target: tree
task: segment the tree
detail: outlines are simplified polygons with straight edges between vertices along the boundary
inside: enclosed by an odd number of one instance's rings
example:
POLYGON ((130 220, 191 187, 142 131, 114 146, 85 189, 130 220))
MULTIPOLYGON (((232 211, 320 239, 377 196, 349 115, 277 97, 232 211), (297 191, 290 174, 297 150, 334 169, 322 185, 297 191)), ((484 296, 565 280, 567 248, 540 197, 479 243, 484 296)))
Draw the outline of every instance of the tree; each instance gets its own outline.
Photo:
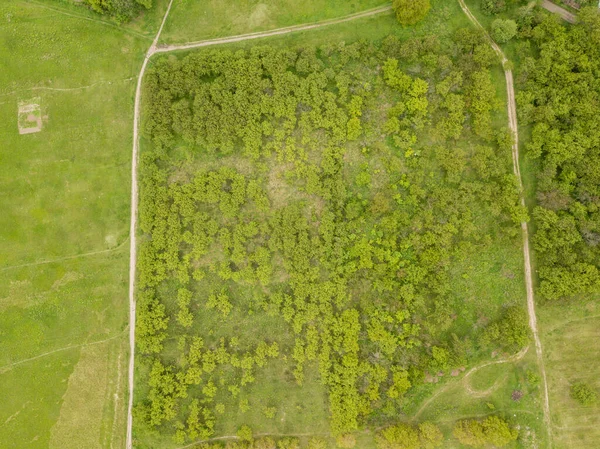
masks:
POLYGON ((398 20, 402 25, 407 26, 413 25, 419 22, 426 16, 430 9, 430 0, 394 0, 392 5, 398 20))
POLYGON ((454 437, 458 439, 461 444, 472 447, 483 447, 490 444, 496 447, 502 447, 517 439, 518 435, 517 429, 511 428, 507 422, 498 416, 488 416, 484 421, 472 420, 462 420, 456 423, 453 432, 454 437))
POLYGON ((462 444, 473 447, 483 447, 486 443, 486 439, 481 424, 475 420, 462 420, 455 424, 453 431, 453 436, 462 444))
POLYGON ((586 384, 581 382, 577 382, 571 386, 570 390, 570 394, 572 398, 581 404, 585 406, 589 406, 593 404, 597 401, 597 393, 593 390, 586 384))
POLYGON ((242 441, 251 442, 253 441, 253 434, 252 430, 249 426, 245 425, 243 425, 237 430, 237 435, 242 441))
POLYGON ((435 424, 428 422, 424 422, 418 425, 419 434, 419 438, 421 445, 421 449, 434 449, 439 447, 442 445, 444 437, 441 431, 435 424))
POLYGON ((383 430, 378 434, 376 436, 376 444, 378 449, 419 449, 420 447, 419 434, 413 427, 407 424, 402 423, 394 426, 391 426, 383 430))
POLYGON ((505 43, 512 39, 516 35, 517 29, 517 25, 514 20, 506 19, 495 19, 491 25, 491 34, 494 40, 500 43, 505 43))
POLYGON ((518 435, 518 430, 510 427, 509 424, 498 416, 489 416, 483 421, 482 426, 484 434, 485 434, 486 442, 496 447, 502 447, 517 439, 518 435))

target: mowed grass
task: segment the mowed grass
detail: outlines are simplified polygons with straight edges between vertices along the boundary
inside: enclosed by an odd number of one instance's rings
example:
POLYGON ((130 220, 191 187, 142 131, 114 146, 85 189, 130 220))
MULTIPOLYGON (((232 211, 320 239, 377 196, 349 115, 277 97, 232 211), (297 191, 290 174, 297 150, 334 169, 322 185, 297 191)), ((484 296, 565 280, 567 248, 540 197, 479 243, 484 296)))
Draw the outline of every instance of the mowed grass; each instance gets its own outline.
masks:
POLYGON ((389 4, 382 0, 306 0, 302 1, 290 0, 175 0, 167 23, 160 41, 167 43, 179 43, 266 30, 300 24, 335 18, 389 4))
POLYGON ((538 308, 542 342, 544 346, 545 363, 548 380, 550 406, 553 425, 554 446, 558 449, 590 448, 597 447, 600 440, 600 405, 583 406, 570 397, 570 386, 577 382, 584 382, 592 388, 600 395, 600 379, 597 375, 600 371, 600 305, 597 298, 571 299, 571 300, 554 304, 544 304, 538 308))
POLYGON ((0 3, 0 58, 2 65, 0 72, 0 219, 0 369, 0 448, 91 448, 124 447, 128 301, 127 297, 131 132, 135 79, 149 40, 66 3, 53 1, 38 3, 7 0, 0 3), (43 122, 40 133, 18 135, 18 102, 39 98, 43 122))

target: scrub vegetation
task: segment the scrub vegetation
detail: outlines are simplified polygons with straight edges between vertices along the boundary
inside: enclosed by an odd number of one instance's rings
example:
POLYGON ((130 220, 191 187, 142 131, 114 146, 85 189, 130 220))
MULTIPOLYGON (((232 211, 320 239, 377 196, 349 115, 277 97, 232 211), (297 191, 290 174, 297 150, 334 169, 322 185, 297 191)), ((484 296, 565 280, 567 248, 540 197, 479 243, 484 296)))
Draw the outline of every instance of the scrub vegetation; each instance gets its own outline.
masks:
POLYGON ((170 436, 177 444, 235 432, 243 424, 260 433, 319 432, 337 437, 339 445, 350 444, 348 435, 362 428, 398 422, 427 375, 446 372, 472 362, 494 347, 514 351, 528 343, 528 330, 521 289, 506 290, 502 264, 487 266, 482 273, 488 291, 475 298, 473 287, 462 288, 473 271, 468 261, 492 255, 499 245, 508 249, 520 279, 518 224, 527 212, 519 205, 517 183, 511 172, 511 135, 496 123, 502 103, 494 81, 498 60, 482 36, 472 29, 458 29, 447 42, 432 35, 402 41, 395 37, 283 49, 261 45, 243 50, 210 50, 156 60, 145 81, 144 148, 142 152, 137 336, 139 351, 135 414, 139 447, 150 447, 170 436))

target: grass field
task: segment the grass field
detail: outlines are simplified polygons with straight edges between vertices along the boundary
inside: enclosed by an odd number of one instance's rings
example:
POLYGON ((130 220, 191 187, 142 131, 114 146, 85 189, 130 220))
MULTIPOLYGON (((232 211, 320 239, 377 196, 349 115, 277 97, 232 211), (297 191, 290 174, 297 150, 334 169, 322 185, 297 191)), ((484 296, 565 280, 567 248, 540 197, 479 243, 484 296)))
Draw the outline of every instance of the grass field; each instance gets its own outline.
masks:
POLYGON ((0 448, 96 448, 123 447, 125 430, 126 368, 128 353, 126 330, 128 305, 127 298, 130 155, 133 89, 147 40, 129 29, 120 29, 81 8, 57 1, 41 2, 1 1, 0 55, 3 65, 0 74, 0 202, 0 239, 3 249, 0 256, 0 391, 0 448), (39 99, 43 130, 32 134, 18 135, 18 103, 39 99))
POLYGON ((548 374, 550 405, 553 423, 554 445, 557 449, 567 449, 595 447, 600 439, 600 408, 598 404, 587 407, 581 405, 570 397, 570 385, 582 381, 600 393, 600 382, 597 375, 600 370, 600 306, 597 298, 571 299, 570 301, 553 304, 544 304, 539 309, 542 342, 544 343, 546 369, 548 374))
POLYGON ((382 0, 308 0, 300 2, 292 0, 241 0, 210 0, 206 1, 184 0, 175 0, 167 23, 160 40, 166 43, 178 43, 246 33, 335 18, 388 4, 382 0))

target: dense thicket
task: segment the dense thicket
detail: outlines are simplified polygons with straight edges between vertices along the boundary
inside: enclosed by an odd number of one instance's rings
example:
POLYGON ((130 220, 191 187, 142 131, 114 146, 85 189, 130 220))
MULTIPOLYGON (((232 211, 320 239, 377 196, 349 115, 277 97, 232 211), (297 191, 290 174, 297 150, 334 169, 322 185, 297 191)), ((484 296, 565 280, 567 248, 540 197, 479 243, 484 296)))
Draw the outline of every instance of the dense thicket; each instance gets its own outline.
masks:
MULTIPOLYGON (((140 213, 141 240, 139 256, 137 339, 147 386, 136 409, 137 416, 150 426, 174 433, 177 440, 205 438, 213 434, 217 416, 225 411, 221 396, 235 397, 260 376, 261 370, 275 359, 290 362, 291 381, 302 384, 308 370, 317 370, 327 393, 332 433, 341 436, 382 415, 397 417, 412 387, 421 383, 426 371, 436 372, 465 364, 476 349, 500 335, 510 335, 512 347, 524 344, 522 331, 510 332, 506 323, 523 324, 524 316, 509 310, 485 332, 479 326, 457 327, 455 309, 468 299, 453 294, 453 264, 489 247, 492 239, 514 234, 523 215, 510 162, 511 139, 506 130, 493 129, 492 113, 499 105, 489 68, 497 61, 484 39, 474 31, 460 30, 454 42, 440 43, 434 36, 402 43, 392 36, 379 43, 331 44, 292 51, 259 46, 246 51, 212 50, 158 60, 146 78, 144 133, 153 148, 143 153, 140 213), (220 327, 232 326, 232 316, 264 316, 281 323, 287 331, 269 334, 267 326, 254 329, 252 338, 213 337, 220 327)), ((424 427, 413 431, 422 447, 435 447, 438 436, 433 428, 424 427), (433 440, 425 443, 423 431, 433 440)))
POLYGON ((516 440, 519 432, 516 428, 512 428, 507 421, 497 416, 490 416, 481 421, 473 419, 466 420, 462 420, 456 423, 453 432, 454 437, 463 445, 476 448, 490 447, 501 448, 516 440))
POLYGON ((147 9, 151 8, 153 4, 153 0, 83 0, 85 4, 89 5, 96 12, 113 16, 120 21, 127 21, 136 16, 143 8, 147 9))
POLYGON ((600 17, 596 8, 588 8, 581 11, 578 24, 567 29, 553 17, 549 17, 531 29, 532 42, 536 45, 537 57, 527 59, 522 66, 522 84, 518 99, 521 123, 532 125, 532 136, 526 148, 529 156, 540 161, 537 185, 537 206, 533 213, 536 230, 533 241, 539 267, 540 293, 544 298, 551 299, 600 291, 600 180, 600 17))

